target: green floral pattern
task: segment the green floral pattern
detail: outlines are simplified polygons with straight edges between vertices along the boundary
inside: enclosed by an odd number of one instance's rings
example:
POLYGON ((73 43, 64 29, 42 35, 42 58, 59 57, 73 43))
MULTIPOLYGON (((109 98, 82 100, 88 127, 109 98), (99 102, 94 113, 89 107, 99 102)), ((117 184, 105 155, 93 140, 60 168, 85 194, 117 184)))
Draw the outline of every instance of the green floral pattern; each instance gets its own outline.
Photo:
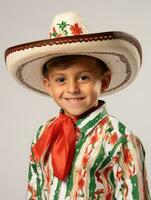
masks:
POLYGON ((74 25, 69 24, 65 21, 60 21, 62 22, 55 25, 57 26, 53 26, 51 31, 50 34, 50 38, 54 38, 63 37, 70 36, 79 35, 83 33, 82 29, 79 25, 78 23, 72 24, 74 25))

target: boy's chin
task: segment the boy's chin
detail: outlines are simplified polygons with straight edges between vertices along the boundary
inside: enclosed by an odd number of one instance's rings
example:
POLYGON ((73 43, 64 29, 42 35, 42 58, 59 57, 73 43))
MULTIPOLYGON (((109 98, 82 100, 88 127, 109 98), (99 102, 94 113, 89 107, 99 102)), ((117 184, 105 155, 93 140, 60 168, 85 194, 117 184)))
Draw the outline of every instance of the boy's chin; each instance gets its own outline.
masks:
POLYGON ((70 111, 64 110, 64 113, 69 116, 73 118, 77 117, 78 118, 82 117, 90 113, 97 108, 98 105, 94 105, 96 106, 92 106, 88 108, 82 109, 84 110, 80 110, 78 111, 77 109, 70 111))
POLYGON ((68 112, 64 110, 64 113, 69 116, 72 117, 77 117, 81 116, 84 112, 68 112))

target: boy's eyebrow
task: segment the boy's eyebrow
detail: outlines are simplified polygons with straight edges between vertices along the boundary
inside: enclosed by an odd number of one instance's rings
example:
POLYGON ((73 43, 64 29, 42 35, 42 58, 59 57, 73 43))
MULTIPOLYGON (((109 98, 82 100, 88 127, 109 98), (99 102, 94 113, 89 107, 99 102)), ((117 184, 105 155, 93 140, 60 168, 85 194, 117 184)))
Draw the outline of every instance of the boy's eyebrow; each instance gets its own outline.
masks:
MULTIPOLYGON (((53 76, 64 75, 66 75, 66 73, 52 73, 53 76)), ((85 73, 94 73, 91 71, 87 71, 83 70, 85 71, 80 71, 76 74, 85 73)))
POLYGON ((54 73, 51 75, 55 76, 60 75, 65 75, 62 73, 54 73))

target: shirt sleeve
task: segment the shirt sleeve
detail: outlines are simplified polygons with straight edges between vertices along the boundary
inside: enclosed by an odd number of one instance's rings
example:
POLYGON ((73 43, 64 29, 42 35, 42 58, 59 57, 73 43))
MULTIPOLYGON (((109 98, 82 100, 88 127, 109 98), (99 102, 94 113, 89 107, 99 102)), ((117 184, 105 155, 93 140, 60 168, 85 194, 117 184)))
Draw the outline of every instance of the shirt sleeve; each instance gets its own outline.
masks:
POLYGON ((47 200, 49 199, 47 190, 49 190, 50 189, 46 188, 46 178, 47 172, 45 172, 45 169, 43 161, 36 162, 35 158, 34 160, 34 155, 32 149, 32 148, 36 143, 43 133, 44 129, 54 121, 56 117, 54 117, 50 119, 49 120, 39 127, 32 142, 30 154, 29 164, 28 177, 28 181, 27 196, 27 200, 47 200))
POLYGON ((42 198, 42 191, 44 183, 44 179, 42 171, 41 164, 40 162, 36 163, 36 160, 35 162, 32 150, 32 147, 35 143, 40 134, 42 127, 42 125, 38 130, 34 139, 32 143, 30 155, 29 166, 28 177, 28 181, 27 196, 27 200, 41 200, 42 198))
POLYGON ((135 135, 131 134, 125 136, 126 138, 126 142, 120 145, 119 151, 117 153, 115 157, 114 155, 113 162, 114 162, 113 167, 114 180, 115 186, 114 184, 115 189, 114 193, 115 199, 122 200, 122 199, 141 200, 150 200, 150 198, 148 186, 146 173, 145 158, 145 152, 143 146, 141 142, 135 135))

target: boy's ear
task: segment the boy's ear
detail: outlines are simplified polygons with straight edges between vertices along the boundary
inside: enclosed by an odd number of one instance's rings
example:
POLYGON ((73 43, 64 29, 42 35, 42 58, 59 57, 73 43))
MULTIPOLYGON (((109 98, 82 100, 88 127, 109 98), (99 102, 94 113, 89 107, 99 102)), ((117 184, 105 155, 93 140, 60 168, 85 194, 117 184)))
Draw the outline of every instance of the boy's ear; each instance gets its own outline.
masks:
POLYGON ((43 83, 44 87, 48 94, 49 93, 51 97, 52 95, 52 93, 50 83, 48 79, 47 78, 43 78, 43 83))
POLYGON ((104 92, 108 87, 110 83, 111 79, 111 73, 109 70, 105 72, 101 79, 101 92, 104 92))

